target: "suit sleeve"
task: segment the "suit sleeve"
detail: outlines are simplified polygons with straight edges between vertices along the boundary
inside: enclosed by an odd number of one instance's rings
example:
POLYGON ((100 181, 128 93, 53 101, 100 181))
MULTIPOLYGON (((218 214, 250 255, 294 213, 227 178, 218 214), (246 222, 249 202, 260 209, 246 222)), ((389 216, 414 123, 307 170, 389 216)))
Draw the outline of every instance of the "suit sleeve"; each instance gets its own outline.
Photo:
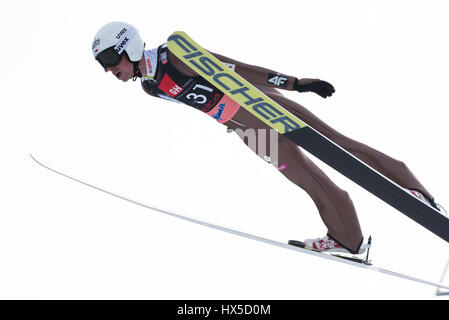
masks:
POLYGON ((276 71, 253 65, 246 64, 229 58, 216 53, 211 52, 214 56, 218 58, 221 62, 229 64, 235 65, 235 72, 247 80, 251 83, 255 85, 263 85, 286 90, 293 91, 293 85, 296 79, 296 77, 291 76, 280 73, 276 71))

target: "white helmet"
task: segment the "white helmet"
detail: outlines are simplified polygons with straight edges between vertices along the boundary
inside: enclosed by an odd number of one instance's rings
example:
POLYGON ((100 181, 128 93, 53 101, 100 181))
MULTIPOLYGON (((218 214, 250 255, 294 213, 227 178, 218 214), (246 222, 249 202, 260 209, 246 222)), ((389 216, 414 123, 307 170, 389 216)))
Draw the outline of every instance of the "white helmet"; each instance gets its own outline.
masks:
POLYGON ((141 59, 144 49, 144 43, 137 29, 133 26, 124 22, 112 22, 103 26, 96 34, 92 43, 92 52, 95 58, 105 69, 117 65, 120 61, 125 51, 130 61, 135 63, 135 68, 137 63, 141 59))

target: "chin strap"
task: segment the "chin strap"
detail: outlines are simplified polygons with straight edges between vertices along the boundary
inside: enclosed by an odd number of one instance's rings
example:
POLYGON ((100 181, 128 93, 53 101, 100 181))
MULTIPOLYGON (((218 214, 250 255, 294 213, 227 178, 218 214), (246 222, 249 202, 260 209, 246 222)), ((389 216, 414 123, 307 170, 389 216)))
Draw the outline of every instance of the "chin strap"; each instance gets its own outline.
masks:
POLYGON ((137 62, 133 62, 133 75, 132 80, 135 81, 136 81, 137 78, 141 78, 142 76, 142 75, 138 67, 139 61, 135 61, 137 62))

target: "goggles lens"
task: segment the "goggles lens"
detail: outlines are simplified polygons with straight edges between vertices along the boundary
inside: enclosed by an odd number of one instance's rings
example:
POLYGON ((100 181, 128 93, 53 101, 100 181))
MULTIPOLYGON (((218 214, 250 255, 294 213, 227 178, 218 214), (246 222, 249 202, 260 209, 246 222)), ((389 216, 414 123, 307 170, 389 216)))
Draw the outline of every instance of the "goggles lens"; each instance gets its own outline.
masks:
POLYGON ((104 69, 115 66, 120 63, 121 59, 121 55, 118 54, 114 48, 115 47, 111 47, 103 51, 96 56, 96 60, 101 64, 104 69))

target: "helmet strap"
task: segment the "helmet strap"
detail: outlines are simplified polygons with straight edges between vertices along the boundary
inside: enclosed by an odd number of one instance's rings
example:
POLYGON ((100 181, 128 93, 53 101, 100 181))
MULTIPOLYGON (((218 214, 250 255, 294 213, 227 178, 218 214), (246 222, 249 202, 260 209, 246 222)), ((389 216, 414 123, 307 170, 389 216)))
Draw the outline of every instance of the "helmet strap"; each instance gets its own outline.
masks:
POLYGON ((142 76, 142 75, 138 67, 139 61, 135 61, 137 62, 132 62, 133 64, 133 69, 134 67, 132 80, 135 81, 138 77, 141 78, 142 76))
POLYGON ((142 75, 138 67, 139 61, 131 61, 131 58, 130 60, 129 56, 125 50, 124 54, 130 63, 131 62, 133 65, 133 73, 132 80, 135 82, 138 77, 141 78, 142 76, 142 75))

